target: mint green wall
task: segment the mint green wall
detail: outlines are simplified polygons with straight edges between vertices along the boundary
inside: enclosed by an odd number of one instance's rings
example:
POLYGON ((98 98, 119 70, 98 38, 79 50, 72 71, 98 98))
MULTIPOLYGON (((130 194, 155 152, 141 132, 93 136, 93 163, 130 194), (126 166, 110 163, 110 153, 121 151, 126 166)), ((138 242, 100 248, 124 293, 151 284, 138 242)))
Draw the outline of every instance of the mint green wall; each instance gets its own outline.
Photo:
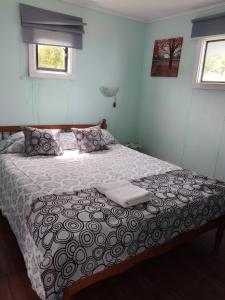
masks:
POLYGON ((0 0, 0 35, 1 39, 0 54, 0 124, 31 124, 95 122, 106 116, 111 130, 122 141, 137 139, 137 112, 139 103, 142 61, 142 54, 144 41, 145 25, 131 20, 102 13, 54 0, 26 0, 21 2, 48 9, 83 17, 88 24, 84 38, 84 49, 77 52, 76 81, 63 80, 31 79, 27 76, 27 46, 21 42, 20 20, 17 0, 0 0), (117 109, 112 109, 112 100, 104 98, 100 93, 98 88, 103 85, 119 85, 120 89, 117 109))
POLYGON ((140 111, 140 140, 143 145, 146 152, 152 155, 190 169, 195 170, 207 175, 225 179, 225 91, 192 89, 193 71, 196 59, 198 40, 190 40, 191 28, 191 19, 195 17, 207 15, 218 12, 225 11, 225 6, 220 9, 191 14, 152 23, 148 25, 146 37, 145 51, 143 67, 142 88, 142 99, 140 111), (183 36, 184 40, 178 78, 149 77, 149 72, 151 64, 154 41, 154 39, 183 36))
POLYGON ((190 40, 191 24, 190 20, 194 17, 206 15, 216 12, 225 11, 225 7, 218 9, 169 19, 152 23, 148 25, 54 0, 24 0, 23 2, 29 4, 82 17, 88 24, 84 38, 84 49, 76 54, 76 80, 72 81, 62 80, 32 79, 27 76, 27 46, 21 42, 20 21, 18 7, 18 0, 0 0, 0 34, 1 38, 0 57, 0 124, 77 123, 98 121, 103 117, 107 118, 111 130, 121 141, 136 140, 138 136, 138 122, 139 124, 139 138, 147 153, 160 158, 203 173, 207 175, 225 179, 225 91, 220 91, 192 89, 193 70, 197 51, 197 40, 190 40), (154 40, 177 36, 184 36, 184 41, 178 78, 154 78, 149 76, 154 40), (120 85, 118 107, 113 109, 111 100, 104 98, 100 93, 98 88, 103 85, 120 85))

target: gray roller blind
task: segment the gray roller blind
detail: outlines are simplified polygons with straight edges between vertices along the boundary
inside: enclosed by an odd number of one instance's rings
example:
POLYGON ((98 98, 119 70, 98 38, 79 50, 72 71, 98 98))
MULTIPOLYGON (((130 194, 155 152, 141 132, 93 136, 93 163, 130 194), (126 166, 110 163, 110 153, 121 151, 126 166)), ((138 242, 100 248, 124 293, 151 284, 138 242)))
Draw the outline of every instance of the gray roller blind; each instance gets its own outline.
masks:
POLYGON ((218 35, 225 34, 225 13, 221 14, 219 14, 211 16, 194 19, 192 21, 193 24, 191 36, 193 38, 208 36, 218 35))
POLYGON ((38 8, 23 4, 20 4, 20 8, 23 40, 25 43, 36 44, 43 44, 50 45, 65 46, 78 49, 82 49, 82 39, 84 32, 84 26, 86 25, 81 18, 63 14, 38 8))

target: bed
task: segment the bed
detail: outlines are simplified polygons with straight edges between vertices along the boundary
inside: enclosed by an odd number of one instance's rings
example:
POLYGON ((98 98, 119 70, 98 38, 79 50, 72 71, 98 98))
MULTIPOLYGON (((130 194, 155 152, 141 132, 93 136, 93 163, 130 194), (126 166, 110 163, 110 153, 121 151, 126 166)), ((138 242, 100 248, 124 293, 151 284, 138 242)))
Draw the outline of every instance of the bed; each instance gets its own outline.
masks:
MULTIPOLYGON (((215 248, 219 247, 225 225, 225 183, 202 176, 169 163, 138 152, 119 144, 109 145, 109 149, 88 154, 79 154, 77 150, 64 152, 63 156, 55 157, 26 157, 21 154, 0 154, 0 209, 8 221, 15 235, 24 258, 30 280, 33 288, 42 300, 62 299, 67 300, 78 291, 98 281, 125 271, 128 268, 145 259, 159 255, 184 242, 192 239, 209 230, 217 228, 215 248), (99 193, 94 187, 99 184, 113 181, 125 178, 136 185, 151 191, 154 195, 149 202, 127 209, 122 208, 99 193)), ((86 128, 93 125, 87 124, 80 125, 66 125, 38 126, 42 128, 60 128, 65 130, 74 127, 86 128)), ((13 126, 0 127, 3 137, 10 133, 19 131, 21 127, 13 126)), ((104 119, 101 123, 102 128, 108 127, 104 119)))

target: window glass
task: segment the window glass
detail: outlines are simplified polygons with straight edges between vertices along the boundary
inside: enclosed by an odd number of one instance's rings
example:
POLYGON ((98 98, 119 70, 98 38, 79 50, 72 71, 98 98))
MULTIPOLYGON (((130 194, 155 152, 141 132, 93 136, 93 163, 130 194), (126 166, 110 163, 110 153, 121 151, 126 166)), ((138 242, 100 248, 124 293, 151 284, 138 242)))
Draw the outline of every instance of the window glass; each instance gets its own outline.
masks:
POLYGON ((205 49, 203 65, 201 77, 201 82, 205 82, 205 83, 209 82, 218 83, 225 83, 225 40, 215 40, 213 41, 208 41, 207 40, 205 49))
POLYGON ((67 58, 68 48, 64 47, 56 46, 41 45, 37 45, 36 48, 37 54, 36 52, 37 64, 37 69, 42 70, 49 70, 61 72, 67 72, 67 58))

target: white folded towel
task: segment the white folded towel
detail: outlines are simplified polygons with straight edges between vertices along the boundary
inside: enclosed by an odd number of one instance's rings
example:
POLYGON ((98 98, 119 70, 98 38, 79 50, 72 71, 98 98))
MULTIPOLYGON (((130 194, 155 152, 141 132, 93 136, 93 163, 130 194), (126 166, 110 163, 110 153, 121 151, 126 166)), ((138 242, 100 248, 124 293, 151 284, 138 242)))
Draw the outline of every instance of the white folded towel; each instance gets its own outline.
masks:
POLYGON ((108 183, 97 186, 96 189, 101 193, 114 202, 120 205, 125 208, 149 201, 150 199, 151 193, 148 191, 130 183, 131 182, 123 180, 121 181, 108 183))
POLYGON ((121 181, 115 181, 103 184, 100 185, 96 187, 96 188, 100 193, 105 194, 106 191, 114 189, 120 187, 130 185, 132 184, 128 181, 124 180, 119 180, 121 181))

